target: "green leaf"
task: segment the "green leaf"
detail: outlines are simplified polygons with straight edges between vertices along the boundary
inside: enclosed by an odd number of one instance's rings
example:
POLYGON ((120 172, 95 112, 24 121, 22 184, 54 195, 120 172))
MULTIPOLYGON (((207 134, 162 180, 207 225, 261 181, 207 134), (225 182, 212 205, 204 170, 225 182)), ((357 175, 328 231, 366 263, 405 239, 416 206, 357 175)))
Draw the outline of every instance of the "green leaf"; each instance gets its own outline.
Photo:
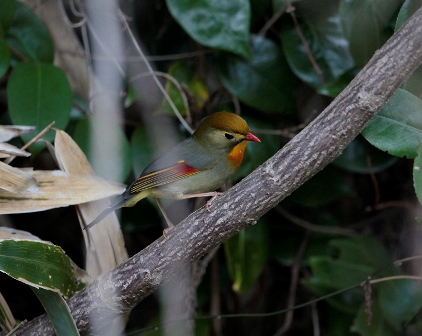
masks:
POLYGON ((317 91, 319 94, 328 96, 329 97, 334 98, 338 96, 349 84, 354 78, 357 74, 356 68, 354 68, 348 71, 347 71, 343 74, 330 83, 329 83, 323 87, 319 88, 317 91))
MULTIPOLYGON (((395 30, 396 31, 420 8, 422 7, 422 0, 406 0, 402 6, 398 15, 396 23, 395 30)), ((406 80, 401 87, 406 90, 410 92, 420 98, 422 98, 422 68, 420 65, 406 80)))
POLYGON ((334 165, 352 173, 366 174, 373 173, 377 173, 385 170, 396 162, 397 162, 397 158, 383 152, 367 143, 363 138, 357 137, 344 149, 340 156, 336 158, 333 162, 334 165), (368 159, 370 159, 370 165, 368 160, 368 159))
POLYGON ((422 7, 422 0, 405 0, 399 12, 396 23, 395 27, 395 31, 396 31, 414 14, 418 9, 422 7))
POLYGON ((77 289, 77 281, 73 272, 71 261, 60 247, 49 243, 35 241, 19 240, 2 240, 0 243, 0 271, 5 273, 12 277, 33 287, 48 289, 58 292, 67 297, 71 297, 77 289))
POLYGON ((378 297, 380 309, 387 323, 398 332, 403 330, 402 326, 406 324, 415 317, 415 316, 422 307, 422 288, 416 281, 408 279, 402 279, 400 280, 386 281, 380 284, 378 288, 379 292, 378 297))
POLYGON ((230 275, 233 282, 232 289, 237 292, 243 292, 252 286, 256 281, 266 264, 268 255, 268 234, 266 226, 262 223, 259 225, 256 224, 241 231, 224 243, 226 257, 230 275))
POLYGON ((341 197, 353 194, 352 190, 345 184, 336 170, 332 167, 328 166, 323 170, 313 177, 289 196, 289 200, 302 205, 310 207, 314 207, 329 203, 341 197))
POLYGON ((10 47, 17 53, 20 58, 24 57, 35 62, 43 62, 52 63, 54 59, 54 46, 50 35, 47 29, 39 18, 26 6, 20 2, 16 2, 16 7, 14 13, 14 18, 5 34, 5 38, 10 47))
POLYGON ((256 36, 252 38, 251 54, 252 52, 252 60, 248 61, 242 58, 228 54, 221 54, 216 61, 216 67, 217 73, 224 86, 229 90, 229 92, 237 97, 244 103, 259 110, 267 111, 282 112, 286 113, 291 111, 294 106, 293 92, 294 90, 294 77, 290 71, 279 47, 273 41, 261 36, 256 36))
MULTIPOLYGON (((315 60, 322 72, 322 75, 326 84, 332 83, 348 71, 354 67, 354 62, 350 52, 348 42, 344 35, 341 24, 341 19, 336 6, 321 6, 322 10, 315 12, 315 8, 309 13, 300 13, 304 18, 305 22, 300 24, 300 28, 304 35, 308 45, 315 60)), ((315 71, 296 29, 295 25, 293 23, 283 25, 281 35, 283 50, 287 60, 293 72, 304 82, 316 88, 321 88, 323 83, 315 71)))
MULTIPOLYGON (((131 147, 124 132, 119 128, 109 122, 99 118, 90 117, 79 121, 76 125, 73 138, 86 155, 89 161, 93 163, 93 170, 100 176, 107 177, 109 172, 109 167, 102 166, 95 166, 96 162, 106 162, 112 159, 110 156, 108 151, 100 151, 102 154, 107 156, 106 158, 102 157, 98 161, 94 160, 94 156, 98 156, 99 152, 92 147, 93 123, 102 123, 100 128, 111 129, 113 134, 109 134, 107 135, 115 137, 120 148, 116 157, 118 160, 120 165, 119 176, 116 177, 118 181, 122 182, 127 179, 132 169, 131 165, 132 155, 131 147)), ((104 146, 108 146, 108 144, 104 144, 104 146)))
POLYGON ((10 63, 11 55, 8 47, 4 40, 0 38, 0 78, 4 76, 6 73, 9 67, 10 63))
POLYGON ((58 336, 79 336, 78 330, 68 307, 65 301, 60 294, 52 291, 41 288, 34 288, 33 286, 33 290, 42 304, 48 315, 55 331, 58 336))
POLYGON ((152 162, 154 157, 154 153, 153 146, 150 139, 144 126, 138 126, 135 130, 132 136, 131 141, 132 150, 133 156, 132 154, 133 169, 136 176, 141 175, 142 171, 152 162))
MULTIPOLYGON (((357 237, 348 238, 334 239, 330 241, 329 246, 338 250, 338 258, 349 263, 361 264, 371 268, 373 273, 376 269, 377 270, 393 264, 393 259, 390 253, 379 240, 363 236, 355 236, 357 237)), ((388 274, 391 274, 391 268, 388 274)), ((388 272, 388 269, 384 270, 388 272)))
POLYGON ((413 174, 413 178, 415 191, 420 204, 422 204, 422 145, 418 150, 418 154, 415 159, 414 161, 413 174))
MULTIPOLYGON (((20 63, 15 67, 10 76, 7 88, 7 94, 9 110, 10 115, 14 124, 19 125, 30 125, 36 127, 36 131, 40 131, 53 121, 55 121, 55 127, 59 129, 65 129, 68 123, 71 108, 72 96, 71 89, 66 77, 61 70, 50 64, 20 63)), ((55 134, 49 133, 43 137, 49 141, 53 140, 55 134)), ((25 141, 29 141, 34 135, 29 134, 21 136, 25 141)))
POLYGON ((355 62, 358 67, 363 67, 373 55, 377 49, 379 49, 392 34, 392 30, 389 30, 390 23, 397 11, 400 5, 400 1, 394 0, 342 0, 340 3, 340 15, 344 32, 350 44, 350 50, 353 56, 355 62))
POLYGON ((216 0, 165 0, 170 12, 175 19, 194 40, 203 45, 235 53, 250 59, 249 44, 250 5, 248 0, 214 1, 216 0))
MULTIPOLYGON (((353 285, 357 285, 366 279, 371 274, 372 270, 370 267, 364 265, 356 264, 323 256, 318 257, 311 257, 309 260, 313 275, 311 279, 303 282, 306 287, 321 296, 326 295, 333 292, 353 285)), ((363 299, 363 293, 361 288, 356 287, 326 300, 335 308, 348 313, 356 313, 363 299)))
POLYGON ((400 157, 415 158, 417 154, 417 150, 422 143, 422 102, 419 98, 404 90, 398 89, 396 93, 390 98, 383 108, 371 121, 366 128, 362 131, 362 135, 373 145, 381 150, 386 151, 392 155, 400 157))
MULTIPOLYGON (((192 105, 196 110, 202 109, 208 100, 208 92, 205 84, 193 70, 181 62, 175 62, 168 71, 168 74, 174 78, 180 85, 184 91, 188 90, 191 97, 187 96, 188 101, 188 105, 192 105)), ((168 80, 165 87, 166 90, 174 104, 182 116, 186 115, 185 105, 180 91, 172 81, 168 80)), ((159 111, 159 113, 174 115, 174 113, 166 99, 164 97, 163 101, 163 105, 159 111)))
POLYGON ((17 0, 3 0, 1 1, 0 2, 0 37, 4 37, 6 32, 12 24, 14 17, 17 4, 17 0))
MULTIPOLYGON (((314 276, 308 281, 303 282, 309 288, 320 295, 324 295, 343 288, 354 285, 358 285, 363 281, 367 280, 377 270, 377 276, 391 275, 397 274, 397 270, 393 266, 386 268, 385 266, 392 265, 392 257, 389 252, 378 240, 362 236, 357 237, 336 239, 330 240, 329 245, 335 257, 321 256, 310 258, 310 265, 314 276)), ((327 301, 338 309, 351 313, 355 313, 363 300, 363 293, 361 288, 355 288, 330 299, 327 301)))
POLYGON ((366 306, 362 305, 357 314, 353 324, 350 330, 362 336, 392 336, 396 335, 392 329, 386 322, 379 307, 377 299, 373 303, 371 306, 371 318, 369 326, 368 323, 368 316, 365 312, 365 307, 366 306))
POLYGON ((313 275, 311 280, 311 284, 316 285, 320 285, 332 288, 333 289, 339 289, 360 283, 368 278, 374 270, 373 268, 363 264, 354 263, 343 260, 336 260, 329 257, 319 256, 319 257, 310 257, 310 264, 312 269, 313 275))

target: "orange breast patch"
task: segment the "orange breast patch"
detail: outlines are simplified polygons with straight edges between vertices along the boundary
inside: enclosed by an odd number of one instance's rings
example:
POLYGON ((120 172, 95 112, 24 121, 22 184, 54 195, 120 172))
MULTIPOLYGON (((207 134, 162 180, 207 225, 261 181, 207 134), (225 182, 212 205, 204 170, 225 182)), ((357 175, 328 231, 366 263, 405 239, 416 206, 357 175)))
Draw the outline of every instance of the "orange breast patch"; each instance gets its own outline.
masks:
POLYGON ((244 141, 239 144, 235 146, 229 154, 228 156, 228 160, 237 168, 241 165, 242 161, 243 161, 244 153, 247 143, 248 142, 244 141))

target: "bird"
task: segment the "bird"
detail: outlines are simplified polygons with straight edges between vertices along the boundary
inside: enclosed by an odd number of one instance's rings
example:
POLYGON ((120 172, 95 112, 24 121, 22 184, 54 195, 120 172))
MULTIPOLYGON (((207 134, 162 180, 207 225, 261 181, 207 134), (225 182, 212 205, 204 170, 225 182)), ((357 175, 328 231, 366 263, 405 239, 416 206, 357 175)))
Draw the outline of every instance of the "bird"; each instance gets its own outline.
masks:
POLYGON ((144 198, 149 197, 155 198, 169 228, 174 226, 166 215, 160 203, 159 198, 179 200, 196 197, 212 196, 211 200, 206 204, 209 211, 209 205, 218 194, 215 190, 219 188, 237 171, 243 160, 247 142, 261 142, 259 138, 252 134, 246 121, 236 114, 229 112, 216 112, 203 119, 193 134, 148 165, 136 180, 84 229, 89 229, 103 220, 107 215, 121 207, 131 207, 144 198))

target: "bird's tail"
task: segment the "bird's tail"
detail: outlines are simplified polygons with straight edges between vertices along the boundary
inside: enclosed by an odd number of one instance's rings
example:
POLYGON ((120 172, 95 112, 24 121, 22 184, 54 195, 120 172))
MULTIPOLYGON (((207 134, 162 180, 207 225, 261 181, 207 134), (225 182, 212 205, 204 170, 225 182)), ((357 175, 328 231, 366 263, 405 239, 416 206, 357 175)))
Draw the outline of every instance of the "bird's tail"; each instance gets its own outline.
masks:
POLYGON ((123 206, 127 201, 127 199, 121 195, 108 207, 95 218, 92 222, 87 225, 84 229, 89 229, 100 222, 107 216, 112 212, 123 206))

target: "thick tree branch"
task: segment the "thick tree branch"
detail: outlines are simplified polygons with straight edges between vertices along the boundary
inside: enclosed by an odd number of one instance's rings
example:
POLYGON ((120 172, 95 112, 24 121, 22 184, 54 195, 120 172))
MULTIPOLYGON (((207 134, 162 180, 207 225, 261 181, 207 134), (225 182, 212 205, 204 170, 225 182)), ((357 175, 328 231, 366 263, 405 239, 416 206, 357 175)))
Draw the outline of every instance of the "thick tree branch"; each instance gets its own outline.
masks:
MULTIPOLYGON (((368 64, 341 94, 332 103, 323 113, 273 157, 262 165, 242 181, 212 203, 210 214, 203 208, 193 213, 168 233, 168 240, 162 237, 124 263, 98 277, 94 282, 69 300, 70 308, 81 334, 90 334, 93 330, 93 323, 89 323, 91 313, 97 326, 104 325, 114 317, 128 311, 153 292, 176 272, 188 264, 202 256, 245 227, 255 224, 259 218, 323 168, 340 154, 343 150, 375 115, 400 85, 417 67, 422 61, 422 8, 374 55, 368 64)), ((46 316, 41 316, 25 325, 20 331, 18 335, 50 335, 55 334, 46 316)))

